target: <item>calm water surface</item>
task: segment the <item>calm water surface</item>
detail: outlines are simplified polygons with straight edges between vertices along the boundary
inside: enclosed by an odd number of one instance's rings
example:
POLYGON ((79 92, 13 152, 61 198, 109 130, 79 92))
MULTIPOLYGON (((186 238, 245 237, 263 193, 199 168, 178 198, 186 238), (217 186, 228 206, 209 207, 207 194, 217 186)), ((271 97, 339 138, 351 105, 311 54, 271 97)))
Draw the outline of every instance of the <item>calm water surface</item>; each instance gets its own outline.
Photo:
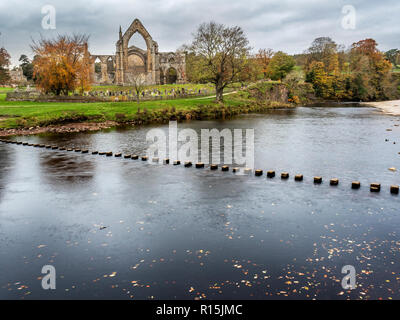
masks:
MULTIPOLYGON (((388 188, 392 184, 400 184, 400 173, 389 171, 390 167, 400 167, 400 118, 381 114, 374 109, 349 107, 323 108, 316 107, 273 111, 267 114, 243 116, 231 121, 204 121, 179 124, 179 129, 186 128, 255 128, 255 166, 265 170, 288 171, 292 176, 288 181, 235 175, 231 173, 173 166, 154 165, 140 161, 39 149, 17 145, 0 144, 0 299, 273 299, 335 299, 400 298, 400 214, 399 197, 391 195, 388 188), (48 264, 55 266, 57 273, 57 289, 52 291, 41 290, 41 268, 48 264), (350 292, 341 288, 342 268, 352 264, 357 270, 357 288, 350 292), (370 193, 367 185, 372 182, 380 182, 383 190, 378 194, 370 193), (359 190, 350 190, 351 180, 360 180, 364 186, 359 190), (303 173, 306 179, 298 184, 291 179, 295 173, 303 173), (327 181, 334 177, 341 178, 339 187, 330 187, 327 181), (323 185, 314 185, 311 178, 316 175, 324 176, 323 185)), ((132 129, 68 135, 50 135, 12 138, 29 142, 116 152, 143 154, 147 148, 146 133, 152 126, 132 129)))

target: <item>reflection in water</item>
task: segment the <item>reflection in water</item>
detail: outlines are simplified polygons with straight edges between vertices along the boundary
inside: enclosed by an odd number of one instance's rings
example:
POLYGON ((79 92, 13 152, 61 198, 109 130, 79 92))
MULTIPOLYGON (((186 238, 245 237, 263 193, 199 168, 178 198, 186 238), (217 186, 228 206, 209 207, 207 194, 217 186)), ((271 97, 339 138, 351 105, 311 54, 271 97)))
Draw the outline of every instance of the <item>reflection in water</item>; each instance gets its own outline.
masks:
POLYGON ((87 183, 93 178, 95 167, 94 163, 87 158, 83 157, 79 154, 68 153, 64 152, 52 152, 45 154, 39 154, 40 159, 39 162, 41 175, 45 181, 45 183, 58 184, 66 187, 70 184, 78 184, 87 183))
POLYGON ((6 187, 7 176, 8 176, 10 170, 11 170, 13 154, 14 153, 11 149, 6 147, 6 145, 2 144, 0 144, 0 203, 1 203, 3 196, 4 191, 6 187))
MULTIPOLYGON (((398 213, 399 197, 390 195, 388 185, 400 183, 399 172, 388 171, 390 167, 399 167, 398 143, 400 139, 399 118, 377 114, 372 108, 328 108, 316 107, 291 110, 275 110, 263 115, 248 115, 229 121, 180 122, 179 128, 191 128, 199 132, 204 128, 255 128, 255 166, 265 170, 288 171, 292 177, 287 181, 250 176, 239 176, 219 171, 159 165, 120 158, 96 156, 11 145, 0 145, 0 198, 0 270, 9 270, 0 274, 0 298, 12 299, 49 298, 203 299, 334 298, 399 298, 399 247, 400 217, 398 213), (38 276, 44 264, 55 265, 57 272, 57 290, 51 293, 41 290, 38 276), (357 271, 357 290, 345 293, 339 284, 342 278, 341 269, 346 264, 354 265, 357 271), (377 181, 382 183, 382 193, 369 193, 368 184, 377 181), (361 190, 353 190, 349 187, 351 180, 362 180, 361 190), (325 182, 334 177, 340 178, 340 186, 332 188, 325 182), (298 184, 292 180, 295 173, 304 173, 305 181, 298 184), (314 185, 311 178, 320 174, 324 179, 323 185, 314 185)), ((146 135, 150 126, 86 134, 36 136, 24 138, 33 142, 142 155, 147 148, 146 135)), ((166 132, 169 126, 160 126, 166 132)))

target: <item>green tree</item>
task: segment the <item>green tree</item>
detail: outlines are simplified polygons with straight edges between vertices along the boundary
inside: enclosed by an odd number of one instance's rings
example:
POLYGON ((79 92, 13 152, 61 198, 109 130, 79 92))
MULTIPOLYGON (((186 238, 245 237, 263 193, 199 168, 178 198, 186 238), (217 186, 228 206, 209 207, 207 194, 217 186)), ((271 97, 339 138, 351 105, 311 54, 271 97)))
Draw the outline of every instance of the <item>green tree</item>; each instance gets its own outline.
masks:
POLYGON ((21 69, 22 68, 24 76, 28 79, 26 80, 32 80, 33 78, 33 64, 28 57, 24 54, 22 54, 19 59, 20 65, 21 69))
POLYGON ((385 53, 385 57, 391 62, 394 67, 398 64, 400 55, 400 50, 398 49, 391 49, 385 53))
POLYGON ((294 69, 295 63, 295 62, 294 58, 281 51, 277 51, 274 55, 268 65, 267 71, 267 75, 273 80, 281 80, 294 69))

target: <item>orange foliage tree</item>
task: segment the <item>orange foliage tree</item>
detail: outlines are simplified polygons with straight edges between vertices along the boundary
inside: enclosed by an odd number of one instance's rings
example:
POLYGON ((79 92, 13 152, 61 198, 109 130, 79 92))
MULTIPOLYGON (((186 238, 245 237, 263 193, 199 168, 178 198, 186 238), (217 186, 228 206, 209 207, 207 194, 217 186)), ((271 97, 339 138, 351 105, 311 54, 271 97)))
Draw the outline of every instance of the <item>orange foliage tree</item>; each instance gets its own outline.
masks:
POLYGON ((259 49, 258 53, 256 55, 256 61, 260 68, 264 78, 267 78, 268 68, 268 66, 274 54, 274 53, 272 49, 259 49))
POLYGON ((1 85, 9 83, 10 77, 8 73, 8 67, 10 64, 10 56, 6 49, 4 48, 0 48, 0 83, 1 85))
POLYGON ((358 93, 360 99, 365 100, 374 100, 390 98, 396 94, 397 89, 390 72, 392 68, 391 62, 387 60, 384 54, 377 49, 377 45, 378 45, 374 39, 366 39, 353 44, 350 50, 352 74, 355 80, 355 87, 353 91, 358 93))
POLYGON ((37 42, 33 42, 32 49, 35 54, 34 65, 34 77, 37 79, 36 84, 45 94, 52 93, 56 95, 65 95, 78 89, 82 93, 90 88, 91 79, 90 64, 90 57, 88 51, 88 36, 84 35, 76 35, 70 36, 64 35, 60 35, 54 39, 42 39, 37 42))

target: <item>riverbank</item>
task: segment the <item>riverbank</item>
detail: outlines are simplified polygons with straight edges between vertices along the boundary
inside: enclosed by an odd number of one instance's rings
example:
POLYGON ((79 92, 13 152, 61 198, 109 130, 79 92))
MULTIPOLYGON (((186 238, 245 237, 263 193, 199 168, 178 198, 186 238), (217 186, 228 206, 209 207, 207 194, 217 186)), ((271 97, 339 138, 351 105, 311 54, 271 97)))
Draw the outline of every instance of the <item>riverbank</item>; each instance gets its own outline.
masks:
POLYGON ((367 102, 362 104, 364 105, 371 106, 379 109, 383 112, 387 114, 394 115, 400 115, 400 100, 393 100, 389 101, 373 102, 367 102))
MULTIPOLYGON (((91 131, 106 129, 123 125, 124 126, 129 125, 133 126, 154 123, 166 123, 172 120, 180 121, 195 120, 226 119, 242 114, 255 113, 261 113, 274 108, 287 108, 294 107, 294 105, 274 102, 267 102, 261 103, 254 101, 250 102, 248 101, 228 100, 228 97, 224 104, 218 104, 208 100, 208 104, 189 105, 181 105, 177 107, 161 106, 150 108, 127 105, 121 106, 121 102, 115 106, 99 106, 100 110, 107 109, 109 113, 100 116, 95 114, 90 115, 90 110, 87 110, 86 114, 63 110, 65 114, 49 116, 35 125, 6 128, 0 128, 0 137, 19 135, 31 135, 48 132, 59 133, 65 133, 91 131), (119 112, 115 112, 117 107, 119 112), (106 116, 111 119, 105 119, 106 116)), ((0 120, 6 121, 10 119, 4 118, 0 114, 0 120)), ((94 108, 86 104, 81 108, 94 108)), ((32 123, 32 119, 27 120, 25 116, 26 123, 32 123)))
POLYGON ((10 129, 0 130, 0 137, 15 136, 21 136, 34 135, 44 133, 67 133, 90 132, 97 131, 105 129, 109 129, 117 126, 118 123, 111 121, 100 123, 92 123, 88 122, 78 123, 70 123, 63 125, 52 125, 44 127, 35 127, 14 129, 10 129))
POLYGON ((218 103, 211 97, 153 101, 145 101, 138 104, 134 102, 118 102, 78 103, 65 103, 22 101, 7 101, 0 95, 0 136, 27 135, 48 132, 66 133, 71 132, 93 131, 124 125, 139 125, 153 123, 165 123, 171 120, 183 121, 190 120, 225 119, 241 114, 263 112, 272 108, 292 107, 296 105, 283 102, 273 101, 263 98, 255 97, 248 91, 226 93, 223 103, 218 103))

